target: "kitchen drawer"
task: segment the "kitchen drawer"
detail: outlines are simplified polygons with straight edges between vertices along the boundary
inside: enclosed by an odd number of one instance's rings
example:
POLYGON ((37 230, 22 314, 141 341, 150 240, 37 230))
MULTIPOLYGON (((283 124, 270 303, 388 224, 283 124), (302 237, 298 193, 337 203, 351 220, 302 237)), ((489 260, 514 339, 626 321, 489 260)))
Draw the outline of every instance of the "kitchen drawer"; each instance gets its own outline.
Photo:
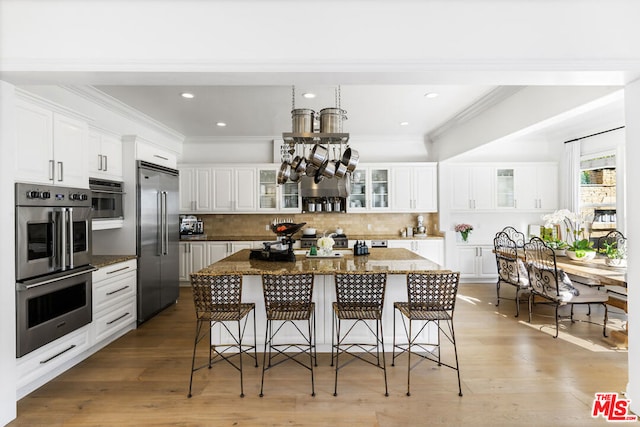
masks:
POLYGON ((137 281, 137 277, 135 271, 129 271, 126 275, 122 275, 111 279, 99 282, 93 284, 93 310, 94 318, 102 311, 119 302, 132 299, 135 300, 137 281))
POLYGON ((103 314, 98 317, 94 317, 92 325, 94 329, 94 343, 99 343, 123 328, 135 322, 136 318, 136 300, 125 301, 125 302, 103 314))
POLYGON ((38 387, 65 370, 71 367, 73 363, 63 367, 64 363, 69 363, 72 359, 79 355, 89 348, 89 336, 90 326, 88 325, 60 338, 18 359, 16 364, 17 370, 17 388, 19 389, 26 386, 35 381, 39 381, 38 387), (53 372, 58 368, 60 372, 53 372))
POLYGON ((137 260, 133 259, 127 261, 102 267, 93 273, 92 278, 94 284, 103 280, 109 279, 123 275, 128 273, 137 269, 137 260))

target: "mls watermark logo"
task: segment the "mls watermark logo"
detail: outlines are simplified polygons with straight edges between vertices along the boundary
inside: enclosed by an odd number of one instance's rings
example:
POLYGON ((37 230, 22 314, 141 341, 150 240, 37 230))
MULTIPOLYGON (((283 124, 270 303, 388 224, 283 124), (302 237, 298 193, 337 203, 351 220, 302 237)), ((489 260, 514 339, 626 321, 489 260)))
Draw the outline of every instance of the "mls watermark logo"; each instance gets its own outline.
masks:
POLYGON ((607 421, 620 422, 632 421, 633 422, 637 421, 637 416, 628 414, 630 403, 630 399, 622 399, 618 398, 618 394, 614 392, 608 392, 604 393, 596 393, 592 409, 592 417, 595 418, 601 416, 607 420, 607 421))

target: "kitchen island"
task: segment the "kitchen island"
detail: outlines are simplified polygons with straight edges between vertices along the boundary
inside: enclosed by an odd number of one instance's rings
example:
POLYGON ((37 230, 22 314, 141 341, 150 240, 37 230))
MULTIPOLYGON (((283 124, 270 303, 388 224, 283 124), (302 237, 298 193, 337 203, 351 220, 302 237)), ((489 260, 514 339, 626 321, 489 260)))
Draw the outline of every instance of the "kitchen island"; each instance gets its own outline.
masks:
MULTIPOLYGON (((445 271, 439 264, 424 258, 406 249, 372 248, 369 255, 355 256, 348 250, 333 258, 311 258, 306 256, 304 251, 296 251, 296 262, 278 262, 249 259, 250 250, 241 250, 193 274, 209 274, 232 273, 243 275, 242 301, 256 303, 257 343, 259 350, 263 349, 266 320, 261 278, 261 274, 296 273, 314 273, 314 285, 313 300, 316 305, 316 338, 318 351, 330 352, 331 348, 332 304, 335 300, 335 288, 333 276, 334 272, 384 272, 388 273, 383 313, 383 326, 385 346, 390 352, 393 335, 394 301, 407 301, 406 274, 415 271, 445 271)), ((212 342, 229 342, 229 337, 219 329, 213 329, 212 342)), ((284 341, 297 339, 295 328, 288 328, 281 336, 284 341)), ((363 329, 353 332, 354 339, 368 339, 367 331, 363 329)), ((424 339, 435 338, 436 329, 424 330, 424 339)), ((245 338, 253 341, 252 328, 247 327, 245 338)))

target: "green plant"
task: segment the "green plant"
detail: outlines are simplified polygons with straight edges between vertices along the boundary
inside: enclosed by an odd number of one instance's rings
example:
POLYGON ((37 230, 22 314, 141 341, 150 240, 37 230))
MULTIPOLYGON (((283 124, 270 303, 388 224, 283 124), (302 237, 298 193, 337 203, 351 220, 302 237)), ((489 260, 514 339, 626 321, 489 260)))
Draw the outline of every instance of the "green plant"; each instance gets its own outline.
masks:
POLYGON ((617 247, 617 242, 608 243, 604 241, 604 249, 601 249, 601 253, 605 255, 610 259, 625 259, 625 254, 623 249, 617 247))
POLYGON ((580 258, 584 257, 586 252, 595 252, 595 249, 593 247, 593 243, 587 239, 580 239, 575 241, 566 249, 575 252, 577 257, 580 258))
POLYGON ((543 240, 547 246, 548 246, 553 249, 558 250, 566 249, 569 245, 564 241, 560 239, 552 237, 553 236, 546 236, 543 240))

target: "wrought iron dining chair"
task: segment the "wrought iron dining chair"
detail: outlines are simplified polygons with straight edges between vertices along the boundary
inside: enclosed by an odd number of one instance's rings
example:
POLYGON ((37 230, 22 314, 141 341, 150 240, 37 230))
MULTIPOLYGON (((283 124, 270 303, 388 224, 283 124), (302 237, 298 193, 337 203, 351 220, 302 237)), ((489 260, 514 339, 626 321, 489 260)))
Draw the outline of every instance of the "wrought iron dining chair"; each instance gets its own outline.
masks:
POLYGON ((408 357, 407 396, 410 396, 410 387, 411 371, 423 361, 428 360, 456 371, 460 396, 462 396, 460 374, 455 334, 453 322, 454 311, 459 281, 459 272, 416 272, 407 274, 407 284, 408 302, 394 302, 394 334, 392 366, 395 366, 395 358, 406 352, 408 357), (442 349, 441 336, 445 337, 453 346, 455 361, 455 365, 441 362, 442 349), (396 312, 400 313, 406 337, 406 343, 396 343, 396 312), (438 329, 435 342, 425 341, 423 334, 430 336, 429 325, 436 325, 438 329), (412 365, 411 360, 412 355, 419 357, 418 362, 412 365), (413 322, 419 322, 416 332, 413 328, 413 322), (396 349, 400 350, 396 356, 396 349))
POLYGON ((498 307, 501 299, 513 299, 500 296, 501 284, 512 285, 515 289, 516 317, 518 317, 520 312, 520 292, 529 290, 530 288, 527 270, 521 258, 522 253, 519 250, 517 242, 511 239, 506 231, 502 231, 497 233, 494 239, 494 249, 497 265, 498 277, 496 285, 497 300, 496 305, 498 307))
POLYGON ((518 230, 511 226, 507 226, 500 232, 506 233, 509 238, 513 241, 515 242, 517 248, 522 248, 526 242, 524 233, 518 231, 518 230))
POLYGON ((265 336, 265 347, 263 355, 263 364, 260 397, 263 397, 265 372, 287 361, 293 361, 311 372, 311 395, 315 397, 314 368, 317 364, 316 343, 315 304, 312 300, 314 281, 314 275, 310 273, 282 273, 280 274, 262 274, 262 281, 266 312, 267 326, 265 336), (277 340, 278 334, 282 335, 291 334, 298 338, 290 342, 288 337, 284 343, 277 340), (309 357, 309 363, 304 363, 299 356, 309 357), (306 322, 306 328, 298 326, 300 322, 306 322))
POLYGON ((211 369, 213 364, 222 361, 227 362, 240 372, 240 396, 244 398, 243 383, 243 353, 253 358, 257 367, 257 352, 255 338, 256 334, 255 303, 242 303, 242 274, 194 274, 190 276, 197 321, 188 397, 192 396, 193 373, 205 367, 211 369), (206 337, 209 341, 209 354, 207 363, 199 367, 195 367, 197 344, 206 337), (230 343, 212 344, 212 331, 215 325, 219 325, 223 333, 226 331, 230 338, 230 343), (254 339, 252 345, 246 345, 243 341, 249 317, 249 313, 253 313, 253 329, 254 339), (227 323, 237 323, 237 331, 233 331, 227 323), (235 357, 239 358, 237 363, 235 357))
POLYGON ((347 272, 335 274, 336 300, 332 305, 333 309, 332 350, 331 366, 335 366, 335 373, 334 396, 337 396, 338 374, 341 369, 356 360, 360 360, 381 369, 384 375, 385 391, 385 396, 388 396, 388 391, 386 367, 382 321, 382 317, 387 279, 387 273, 367 272, 347 272), (364 332, 373 335, 374 341, 363 342, 358 338, 351 339, 349 337, 364 332), (352 321, 346 332, 342 333, 342 321, 352 321), (340 356, 347 354, 353 356, 340 366, 340 356), (375 323, 375 328, 369 323, 375 323))
POLYGON ((559 308, 570 304, 571 308, 570 318, 573 323, 573 306, 581 304, 600 304, 604 307, 603 334, 606 338, 606 326, 608 318, 607 303, 609 297, 607 293, 598 289, 577 283, 572 283, 564 271, 557 268, 555 254, 541 239, 534 237, 524 246, 525 258, 528 270, 529 280, 531 287, 529 299, 529 323, 532 318, 532 309, 536 295, 544 300, 546 304, 552 304, 555 308, 555 339, 559 332, 559 308))

